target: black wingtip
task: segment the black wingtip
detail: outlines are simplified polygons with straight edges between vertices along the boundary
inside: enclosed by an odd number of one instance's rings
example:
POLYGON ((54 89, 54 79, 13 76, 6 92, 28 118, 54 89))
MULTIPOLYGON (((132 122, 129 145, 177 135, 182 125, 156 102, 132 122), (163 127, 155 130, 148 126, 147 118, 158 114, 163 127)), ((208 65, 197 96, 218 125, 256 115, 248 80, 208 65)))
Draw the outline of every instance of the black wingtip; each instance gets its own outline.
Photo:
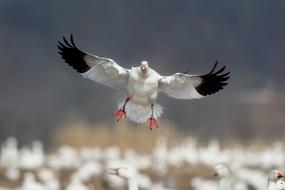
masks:
POLYGON ((73 38, 73 34, 71 33, 70 37, 70 41, 68 41, 65 37, 65 36, 62 37, 63 43, 62 41, 58 41, 57 48, 58 48, 58 52, 68 65, 72 67, 77 71, 80 73, 83 73, 89 70, 90 68, 90 67, 86 62, 83 57, 87 55, 79 49, 78 49, 75 43, 73 38))
POLYGON ((216 60, 214 65, 210 72, 207 74, 213 73, 218 64, 218 61, 216 60))
POLYGON ((216 75, 220 73, 221 73, 225 70, 226 66, 223 66, 221 69, 214 73, 212 73, 216 75))
POLYGON ((70 36, 70 40, 72 45, 77 48, 76 44, 75 43, 73 38, 73 34, 71 32, 70 36))
POLYGON ((63 35, 63 40, 68 47, 72 48, 72 45, 68 42, 64 36, 63 35))
POLYGON ((227 82, 230 77, 230 72, 222 73, 225 71, 226 67, 227 66, 224 66, 219 69, 215 72, 215 70, 218 64, 218 61, 216 61, 213 67, 209 73, 200 76, 202 80, 201 84, 196 87, 196 89, 198 92, 200 94, 204 96, 210 95, 215 93, 221 90, 228 84, 227 82))

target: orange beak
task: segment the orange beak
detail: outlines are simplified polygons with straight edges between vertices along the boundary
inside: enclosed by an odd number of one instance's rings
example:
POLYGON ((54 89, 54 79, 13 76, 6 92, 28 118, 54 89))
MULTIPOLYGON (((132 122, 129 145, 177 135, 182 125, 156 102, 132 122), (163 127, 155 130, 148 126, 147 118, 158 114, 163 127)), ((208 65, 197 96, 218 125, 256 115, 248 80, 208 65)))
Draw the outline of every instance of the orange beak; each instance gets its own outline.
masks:
POLYGON ((141 70, 144 71, 146 71, 148 66, 149 65, 143 64, 141 66, 141 70))
POLYGON ((218 176, 218 172, 216 171, 215 171, 211 174, 213 178, 214 177, 217 177, 218 176))
POLYGON ((280 171, 278 172, 277 173, 277 177, 279 178, 284 177, 284 173, 280 171))

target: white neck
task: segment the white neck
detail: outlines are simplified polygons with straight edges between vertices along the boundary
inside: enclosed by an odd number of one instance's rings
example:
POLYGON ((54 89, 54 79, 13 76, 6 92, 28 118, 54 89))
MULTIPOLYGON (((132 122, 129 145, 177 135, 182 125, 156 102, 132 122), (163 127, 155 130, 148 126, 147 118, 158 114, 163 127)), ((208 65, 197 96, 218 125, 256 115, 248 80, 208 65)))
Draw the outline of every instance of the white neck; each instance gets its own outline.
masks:
POLYGON ((134 179, 130 179, 126 182, 128 182, 128 190, 138 190, 138 185, 136 180, 134 179))
POLYGON ((225 177, 227 178, 223 178, 219 180, 219 190, 230 190, 230 181, 229 177, 225 177))
POLYGON ((268 190, 276 190, 276 186, 274 182, 273 181, 269 181, 268 184, 268 190))
POLYGON ((149 71, 141 71, 140 74, 142 77, 147 77, 149 74, 148 75, 149 71))

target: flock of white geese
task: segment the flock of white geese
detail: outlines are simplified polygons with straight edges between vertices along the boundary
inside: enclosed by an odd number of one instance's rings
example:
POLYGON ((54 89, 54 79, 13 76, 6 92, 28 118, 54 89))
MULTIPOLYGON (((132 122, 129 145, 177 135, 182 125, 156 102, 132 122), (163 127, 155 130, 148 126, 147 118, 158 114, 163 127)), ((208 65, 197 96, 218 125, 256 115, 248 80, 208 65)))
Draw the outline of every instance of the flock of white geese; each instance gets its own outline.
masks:
POLYGON ((188 138, 176 145, 169 148, 165 138, 159 138, 152 152, 148 154, 139 152, 132 149, 121 151, 118 147, 114 146, 102 149, 98 147, 75 149, 69 146, 65 146, 59 147, 54 153, 46 153, 43 149, 41 142, 34 142, 28 147, 19 148, 15 138, 10 138, 1 144, 0 159, 1 174, 0 185, 0 190, 93 190, 100 189, 87 182, 92 178, 103 178, 106 184, 106 189, 122 189, 126 187, 130 190, 173 190, 178 188, 175 185, 175 179, 171 179, 171 172, 170 168, 174 167, 180 169, 189 166, 201 166, 210 168, 208 177, 204 177, 196 175, 190 177, 187 186, 193 190, 285 190, 285 181, 283 171, 276 169, 285 165, 285 151, 282 143, 275 143, 270 146, 261 148, 260 149, 237 146, 229 148, 221 148, 219 142, 214 140, 204 145, 199 145, 196 139, 192 138, 188 138), (59 171, 64 169, 72 172, 65 186, 62 186, 59 175, 59 171), (158 176, 160 180, 154 180, 142 171, 151 170, 158 176), (3 180, 20 185, 5 186, 3 180))
MULTIPOLYGON (((221 164, 217 164, 214 168, 214 171, 212 175, 218 179, 218 185, 215 184, 215 182, 211 182, 204 180, 202 180, 198 182, 197 179, 192 182, 193 187, 196 189, 203 190, 201 189, 208 190, 232 190, 230 189, 242 190, 249 189, 243 185, 246 185, 242 183, 234 180, 234 176, 232 176, 230 169, 223 163, 219 163, 221 164)), ((137 190, 139 189, 138 184, 136 177, 138 175, 137 173, 133 168, 125 166, 126 167, 112 168, 111 168, 109 172, 111 175, 115 175, 120 177, 127 181, 128 187, 129 190, 137 190)), ((283 172, 279 170, 276 169, 271 171, 268 175, 267 184, 267 189, 270 190, 285 190, 285 182, 283 178, 284 176, 283 172)), ((166 190, 167 188, 158 187, 152 189, 156 190, 155 189, 159 190, 164 189, 166 190)))

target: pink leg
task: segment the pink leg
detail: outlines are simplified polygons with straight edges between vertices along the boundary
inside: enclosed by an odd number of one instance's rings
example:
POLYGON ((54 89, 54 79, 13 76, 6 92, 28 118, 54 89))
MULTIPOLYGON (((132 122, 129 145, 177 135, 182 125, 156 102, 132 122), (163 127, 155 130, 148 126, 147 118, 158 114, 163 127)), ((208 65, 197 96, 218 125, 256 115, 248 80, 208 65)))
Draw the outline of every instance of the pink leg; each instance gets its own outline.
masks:
POLYGON ((116 120, 118 121, 122 119, 122 118, 126 118, 126 116, 125 107, 128 102, 130 99, 131 98, 127 98, 122 108, 118 110, 113 114, 116 120))
POLYGON ((153 115, 153 105, 154 107, 153 103, 151 106, 152 112, 151 116, 147 121, 146 123, 148 124, 151 130, 153 130, 151 129, 155 127, 158 128, 158 124, 156 120, 153 115))

